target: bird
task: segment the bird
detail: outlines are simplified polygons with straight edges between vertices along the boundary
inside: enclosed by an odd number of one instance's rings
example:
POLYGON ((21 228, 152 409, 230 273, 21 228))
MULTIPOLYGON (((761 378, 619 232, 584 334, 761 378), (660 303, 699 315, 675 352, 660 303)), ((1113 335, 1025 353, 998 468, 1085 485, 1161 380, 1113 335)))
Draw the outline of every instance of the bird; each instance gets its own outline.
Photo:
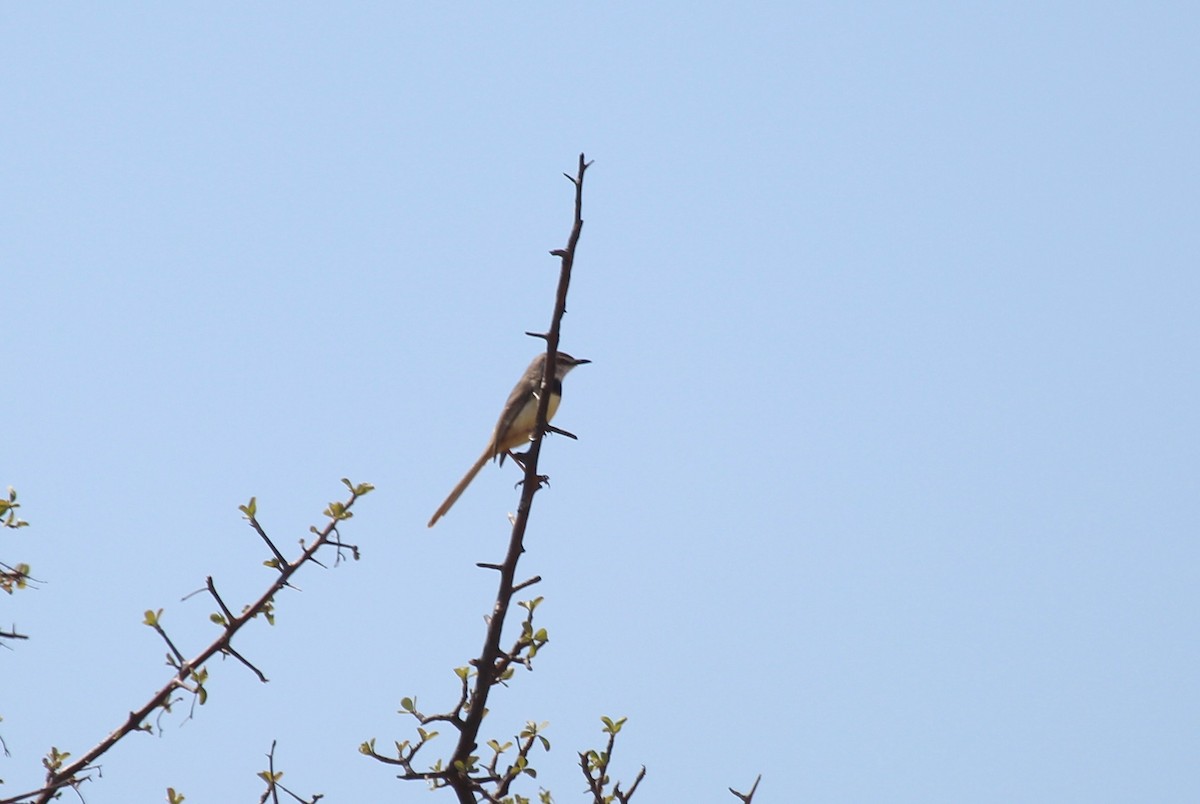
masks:
MULTIPOLYGON (((451 508, 486 463, 497 457, 501 458, 533 437, 537 422, 537 409, 547 353, 539 353, 532 361, 511 393, 494 428, 492 436, 485 450, 450 493, 428 522, 427 527, 433 527, 451 508)), ((549 384, 550 398, 547 405, 546 422, 550 421, 558 409, 562 394, 562 380, 573 368, 592 362, 587 359, 579 359, 557 350, 554 363, 555 375, 549 384)))

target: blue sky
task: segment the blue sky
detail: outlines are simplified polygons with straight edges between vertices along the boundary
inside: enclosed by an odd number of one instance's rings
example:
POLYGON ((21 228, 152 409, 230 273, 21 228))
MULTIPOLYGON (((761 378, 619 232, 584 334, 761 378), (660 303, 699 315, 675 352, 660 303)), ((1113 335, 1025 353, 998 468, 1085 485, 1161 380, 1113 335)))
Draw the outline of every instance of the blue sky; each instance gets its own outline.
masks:
POLYGON ((593 160, 563 348, 595 362, 571 374, 558 422, 581 439, 551 439, 542 458, 554 485, 538 497, 523 568, 544 578, 538 615, 551 637, 534 670, 494 697, 488 736, 506 739, 527 720, 549 721, 553 750, 536 763, 558 802, 582 800, 575 751, 600 744, 600 715, 630 717, 616 749, 616 777, 649 767, 638 801, 713 801, 764 776, 756 802, 1193 802, 1199 794, 1200 707, 1197 368, 1200 16, 1190 4, 642 4, 498 6, 131 4, 9 4, 0 14, 4 394, 0 484, 18 487, 30 529, 0 536, 0 560, 31 562, 41 588, 4 599, 0 620, 34 637, 0 656, 1 796, 34 786, 48 746, 79 753, 102 738, 166 679, 162 644, 140 619, 153 608, 186 652, 212 639, 207 602, 179 599, 213 575, 229 601, 249 601, 267 582, 263 550, 236 508, 256 494, 262 523, 281 545, 295 545, 347 477, 377 485, 345 532, 364 559, 328 572, 310 569, 278 604, 278 625, 251 629, 237 646, 272 679, 264 686, 233 662, 210 666, 210 702, 190 721, 167 716, 162 737, 132 739, 106 757, 88 802, 162 801, 169 785, 196 801, 253 800, 272 738, 286 783, 331 802, 430 799, 355 751, 363 739, 407 739, 413 727, 394 712, 407 694, 431 711, 453 705, 456 667, 478 652, 495 579, 473 563, 500 559, 516 499, 511 468, 488 468, 433 532, 426 519, 480 450, 511 386, 539 345, 521 333, 546 327, 572 207, 568 172, 582 150, 593 160))

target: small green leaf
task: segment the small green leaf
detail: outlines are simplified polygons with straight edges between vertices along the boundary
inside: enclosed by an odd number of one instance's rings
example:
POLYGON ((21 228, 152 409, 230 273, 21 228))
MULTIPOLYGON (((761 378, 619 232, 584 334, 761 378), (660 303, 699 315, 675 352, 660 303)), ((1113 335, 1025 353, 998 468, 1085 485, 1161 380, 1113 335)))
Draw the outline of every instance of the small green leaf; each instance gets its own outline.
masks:
POLYGON ((328 517, 335 520, 346 520, 353 517, 352 512, 348 511, 345 504, 340 502, 331 502, 323 514, 328 517))
POLYGON ((239 510, 245 515, 247 519, 255 519, 257 508, 256 497, 251 497, 247 505, 239 506, 239 510))
POLYGON ((407 696, 401 699, 400 705, 403 711, 410 712, 414 712, 415 708, 415 700, 407 696))
POLYGON ((620 731, 627 719, 625 716, 615 721, 607 717, 602 717, 601 719, 605 726, 602 732, 615 735, 620 731))

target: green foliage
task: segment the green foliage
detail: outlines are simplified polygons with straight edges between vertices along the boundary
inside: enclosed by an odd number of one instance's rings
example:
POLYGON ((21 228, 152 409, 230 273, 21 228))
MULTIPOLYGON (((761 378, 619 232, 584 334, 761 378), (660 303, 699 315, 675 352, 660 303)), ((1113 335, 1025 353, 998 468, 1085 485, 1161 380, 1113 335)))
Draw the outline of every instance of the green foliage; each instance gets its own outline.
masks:
POLYGON ((518 736, 520 740, 531 739, 535 739, 541 743, 543 750, 550 751, 551 747, 550 741, 541 733, 550 725, 546 722, 536 724, 531 721, 526 724, 518 736))
POLYGON ((627 720, 626 716, 614 721, 607 717, 602 716, 601 720, 604 725, 603 733, 614 735, 620 732, 621 729, 627 720))
POLYGON ((49 753, 43 758, 42 763, 49 773, 56 773, 62 768, 66 760, 72 755, 68 752, 60 752, 57 748, 52 746, 49 753))
POLYGON ((588 790, 592 794, 595 804, 625 803, 631 798, 644 778, 647 769, 643 766, 627 790, 622 791, 620 782, 613 784, 608 772, 617 734, 628 719, 623 717, 615 720, 606 716, 600 719, 604 725, 603 732, 608 735, 607 746, 602 750, 590 749, 579 753, 580 765, 588 784, 588 790))
POLYGON ((364 496, 376 488, 371 484, 366 482, 358 484, 353 483, 346 478, 342 478, 341 481, 351 492, 355 497, 364 496))
MULTIPOLYGON (((274 599, 270 598, 256 611, 251 614, 252 619, 260 615, 264 616, 270 626, 275 626, 275 606, 274 599)), ((251 606, 247 605, 242 608, 243 615, 251 610, 251 606)))
POLYGON ((191 673, 191 680, 195 683, 196 687, 194 691, 200 705, 204 705, 207 700, 208 694, 204 684, 208 677, 208 673, 207 669, 202 667, 198 670, 191 673))
POLYGON ((10 594, 19 589, 27 588, 31 566, 25 563, 21 563, 12 568, 0 563, 0 590, 10 594))
MULTIPOLYGON (((348 510, 349 504, 335 501, 330 503, 324 512, 325 516, 338 521, 344 521, 353 517, 353 512, 348 510)), ((342 478, 341 482, 348 488, 355 497, 362 496, 374 490, 374 486, 369 483, 354 484, 346 478, 342 478)))
MULTIPOLYGON (((12 566, 0 562, 0 590, 12 594, 15 590, 27 588, 31 568, 28 564, 22 563, 12 566)), ((16 510, 21 506, 17 501, 17 492, 9 485, 7 499, 0 498, 0 527, 17 529, 28 526, 27 522, 16 517, 16 510)))
POLYGON ((28 526, 28 522, 21 520, 16 517, 16 509, 21 506, 17 501, 17 493, 13 487, 9 486, 7 490, 8 494, 7 500, 0 498, 0 525, 10 528, 15 529, 28 526))
POLYGON ((282 771, 272 773, 268 771, 260 771, 257 775, 269 785, 273 786, 277 784, 284 774, 282 771))
POLYGON ((251 497, 247 505, 239 506, 239 510, 244 514, 246 519, 253 520, 256 516, 257 508, 256 497, 251 497))

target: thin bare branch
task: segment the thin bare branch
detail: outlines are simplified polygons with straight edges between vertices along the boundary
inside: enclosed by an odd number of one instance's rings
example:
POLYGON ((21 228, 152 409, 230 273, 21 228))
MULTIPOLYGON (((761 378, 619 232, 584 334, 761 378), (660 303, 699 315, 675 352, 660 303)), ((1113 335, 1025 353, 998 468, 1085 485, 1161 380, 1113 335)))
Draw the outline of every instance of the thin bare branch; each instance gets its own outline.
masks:
POLYGON ((262 671, 240 654, 231 645, 223 651, 239 661, 258 677, 262 683, 269 683, 269 680, 262 671))
POLYGON ((231 610, 227 606, 216 590, 214 581, 211 575, 206 577, 206 586, 207 590, 217 603, 221 609, 225 617, 227 622, 233 620, 235 616, 231 610))
POLYGON ((740 799, 746 804, 750 804, 752 800, 762 776, 759 774, 749 792, 744 794, 737 791, 731 787, 729 788, 730 792, 740 799))

